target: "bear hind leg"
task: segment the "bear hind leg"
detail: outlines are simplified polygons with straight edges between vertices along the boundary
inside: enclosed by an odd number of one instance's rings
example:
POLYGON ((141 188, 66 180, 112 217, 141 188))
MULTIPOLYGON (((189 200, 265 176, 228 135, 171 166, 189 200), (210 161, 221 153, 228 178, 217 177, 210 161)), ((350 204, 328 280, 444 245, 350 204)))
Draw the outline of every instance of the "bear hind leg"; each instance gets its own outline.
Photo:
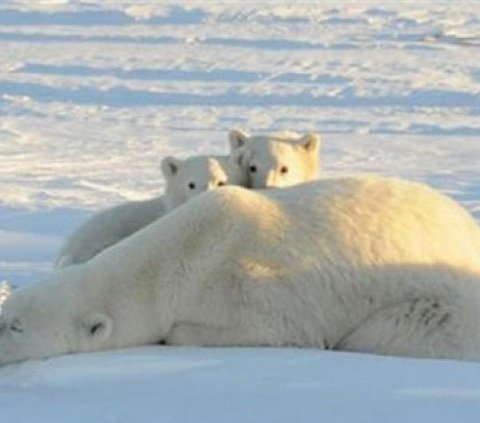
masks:
POLYGON ((355 329, 347 335, 336 345, 336 349, 380 354, 432 358, 480 359, 479 349, 472 348, 472 341, 462 324, 465 315, 460 308, 455 307, 435 299, 425 299, 421 298, 389 306, 374 313, 355 329))

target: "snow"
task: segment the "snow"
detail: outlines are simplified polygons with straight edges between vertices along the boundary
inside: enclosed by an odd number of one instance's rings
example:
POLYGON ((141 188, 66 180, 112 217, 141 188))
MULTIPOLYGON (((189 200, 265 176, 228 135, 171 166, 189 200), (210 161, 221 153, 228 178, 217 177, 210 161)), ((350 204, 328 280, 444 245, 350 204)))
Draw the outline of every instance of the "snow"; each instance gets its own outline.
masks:
MULTIPOLYGON (((254 131, 317 130, 323 135, 322 158, 325 176, 370 172, 423 181, 456 198, 480 220, 480 61, 480 4, 476 0, 378 1, 273 2, 207 1, 160 2, 49 0, 0 2, 0 302, 10 287, 36 282, 48 275, 63 237, 96 210, 127 200, 145 199, 163 192, 158 162, 162 156, 227 153, 226 132, 234 126, 254 131)), ((167 348, 158 346, 29 362, 0 369, 0 423, 14 422, 251 421, 449 421, 477 421, 480 410, 480 369, 476 363, 418 360, 308 350, 167 348)))
POLYGON ((31 362, 0 370, 0 411, 3 421, 13 421, 21 423, 63 421, 83 423, 87 421, 140 422, 311 422, 315 421, 346 422, 399 421, 422 422, 433 420, 472 422, 478 420, 480 393, 477 374, 469 363, 402 359, 310 350, 172 348, 146 347, 137 349, 85 355, 67 356, 40 362, 31 362))

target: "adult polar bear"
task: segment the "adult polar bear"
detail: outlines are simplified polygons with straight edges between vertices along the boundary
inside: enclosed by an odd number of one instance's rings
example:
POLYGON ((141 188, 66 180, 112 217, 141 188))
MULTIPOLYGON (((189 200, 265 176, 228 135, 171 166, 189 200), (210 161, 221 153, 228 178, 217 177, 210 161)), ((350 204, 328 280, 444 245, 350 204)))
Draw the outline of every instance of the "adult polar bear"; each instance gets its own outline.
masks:
POLYGON ((16 291, 5 303, 0 325, 0 362, 5 363, 30 358, 156 343, 210 345, 293 345, 425 357, 480 359, 480 229, 472 217, 452 200, 422 185, 398 180, 373 177, 359 177, 318 181, 280 190, 251 191, 238 187, 227 187, 201 195, 85 263, 54 272, 48 281, 16 291))

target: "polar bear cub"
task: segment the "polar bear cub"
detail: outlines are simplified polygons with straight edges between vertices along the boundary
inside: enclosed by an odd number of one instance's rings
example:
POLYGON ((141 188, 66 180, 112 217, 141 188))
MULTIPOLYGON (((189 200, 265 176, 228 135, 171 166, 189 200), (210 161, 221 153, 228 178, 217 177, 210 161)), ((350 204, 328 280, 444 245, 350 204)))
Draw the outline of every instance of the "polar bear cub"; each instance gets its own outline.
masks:
POLYGON ((94 215, 85 222, 67 238, 55 262, 55 268, 62 268, 75 264, 86 262, 105 249, 125 238, 162 216, 181 205, 199 193, 226 185, 246 185, 245 173, 236 163, 227 157, 221 156, 198 156, 185 159, 170 157, 164 158, 161 163, 161 169, 166 182, 165 195, 148 200, 128 202, 102 211, 94 215))
POLYGON ((257 135, 251 136, 239 130, 232 130, 229 134, 230 145, 233 159, 242 167, 249 177, 249 187, 256 189, 279 187, 286 187, 317 179, 320 165, 319 151, 321 142, 319 134, 313 133, 307 133, 303 135, 293 132, 280 132, 269 135, 257 135))
POLYGON ((245 172, 238 163, 228 157, 222 156, 198 156, 189 158, 184 160, 173 157, 167 157, 162 160, 161 165, 161 170, 166 181, 165 196, 165 201, 168 209, 171 210, 181 205, 199 193, 227 185, 246 185, 247 181, 245 172))

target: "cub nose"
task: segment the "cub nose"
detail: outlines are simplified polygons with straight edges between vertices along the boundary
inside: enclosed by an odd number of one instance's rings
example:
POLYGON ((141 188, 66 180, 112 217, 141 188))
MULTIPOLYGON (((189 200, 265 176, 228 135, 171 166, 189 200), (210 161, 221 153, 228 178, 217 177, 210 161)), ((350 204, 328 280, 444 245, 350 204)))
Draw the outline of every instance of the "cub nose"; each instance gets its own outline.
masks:
POLYGON ((265 185, 266 188, 272 188, 278 186, 277 176, 276 175, 274 171, 270 171, 267 176, 266 178, 265 185))

